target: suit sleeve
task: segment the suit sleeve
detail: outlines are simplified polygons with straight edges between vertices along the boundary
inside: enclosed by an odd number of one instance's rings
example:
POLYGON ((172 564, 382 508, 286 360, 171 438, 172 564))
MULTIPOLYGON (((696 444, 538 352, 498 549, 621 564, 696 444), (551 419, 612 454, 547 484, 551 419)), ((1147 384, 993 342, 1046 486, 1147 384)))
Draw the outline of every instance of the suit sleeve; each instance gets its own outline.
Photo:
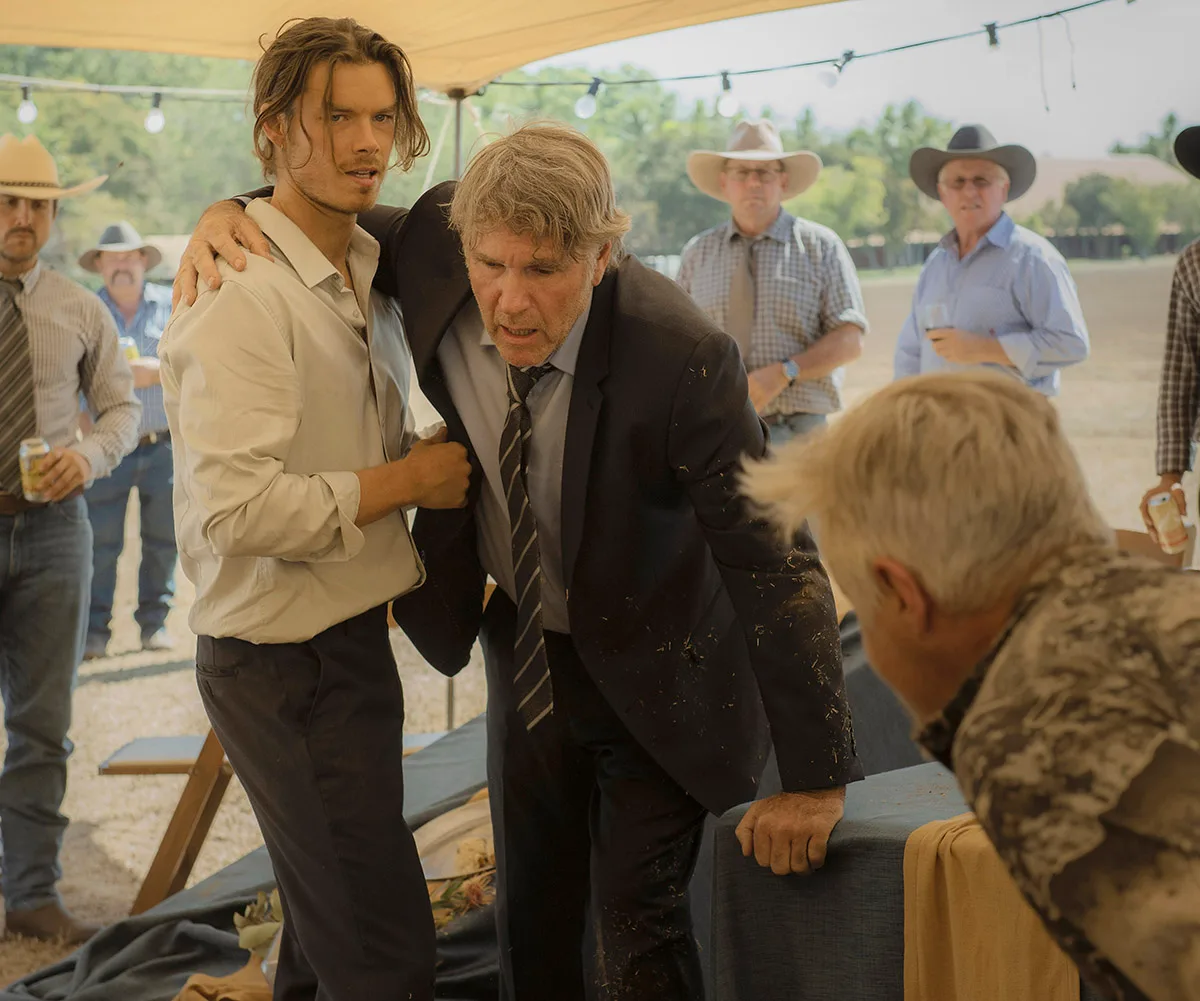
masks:
POLYGON ((789 550, 764 522, 750 517, 737 486, 743 457, 759 458, 766 452, 764 430, 749 401, 745 373, 735 341, 715 332, 698 343, 675 393, 667 452, 677 479, 684 484, 739 619, 770 726, 785 792, 834 788, 863 776, 857 760, 842 671, 840 635, 831 587, 810 534, 801 532, 789 550))
POLYGON ((409 209, 387 206, 378 206, 358 216, 358 224, 380 243, 380 262, 373 283, 374 288, 385 295, 397 296, 399 292, 396 278, 400 263, 400 249, 403 235, 403 226, 409 214, 409 209))

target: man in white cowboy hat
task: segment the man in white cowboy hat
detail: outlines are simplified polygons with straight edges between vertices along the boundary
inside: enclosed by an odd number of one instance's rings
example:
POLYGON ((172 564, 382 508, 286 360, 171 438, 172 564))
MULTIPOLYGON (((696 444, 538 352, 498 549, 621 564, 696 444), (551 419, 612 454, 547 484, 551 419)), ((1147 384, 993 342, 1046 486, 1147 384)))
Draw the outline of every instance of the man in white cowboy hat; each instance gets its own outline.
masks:
POLYGON ((93 247, 79 257, 80 268, 102 275, 104 283, 98 294, 110 312, 126 345, 135 348, 139 357, 129 360, 142 413, 137 449, 108 477, 93 484, 86 496, 94 538, 93 578, 84 660, 104 656, 108 643, 116 580, 116 564, 123 548, 125 516, 131 492, 136 486, 139 498, 141 549, 138 606, 134 613, 144 650, 167 650, 173 644, 164 626, 174 592, 174 573, 177 556, 173 512, 173 473, 168 424, 160 382, 158 344, 171 312, 171 289, 145 281, 145 274, 161 262, 161 250, 145 242, 130 223, 122 220, 106 227, 93 247))
POLYGON ((1061 369, 1088 358, 1089 338, 1074 281, 1062 256, 1047 240, 1014 223, 1004 210, 1005 203, 1026 193, 1036 176, 1036 163, 1030 151, 1019 145, 1000 145, 982 125, 965 125, 956 131, 946 150, 920 148, 910 158, 910 175, 923 194, 942 202, 955 224, 925 262, 914 293, 912 308, 898 339, 894 364, 896 378, 927 372, 985 366, 1007 373, 1048 396, 1058 393, 1061 369))
POLYGON ((67 820, 60 812, 66 781, 73 681, 84 643, 92 564, 92 536, 82 489, 95 478, 107 475, 136 442, 140 408, 111 317, 93 293, 44 266, 37 256, 49 237, 59 201, 98 188, 104 176, 70 188, 61 186, 54 160, 35 137, 0 136, 0 685, 4 698, 8 745, 0 783, 0 837, 3 841, 3 871, 0 877, 8 931, 43 939, 60 937, 77 944, 97 931, 65 911, 55 888, 61 874, 57 857, 67 820), (52 448, 42 467, 39 501, 24 497, 17 452, 23 439, 44 438, 52 448), (78 399, 82 392, 96 420, 86 435, 80 435, 78 399))
POLYGON ((769 429, 773 445, 825 423, 826 415, 840 409, 844 366, 859 357, 867 324, 857 273, 843 242, 831 229, 790 215, 782 206, 783 200, 804 192, 815 182, 822 166, 819 157, 808 151, 785 152, 774 124, 767 120, 739 122, 725 151, 693 151, 686 166, 690 179, 703 193, 730 204, 732 219, 693 238, 683 250, 678 281, 710 318, 737 341, 747 368, 751 401, 769 429))
MULTIPOLYGON (((1188 509, 1181 483, 1184 473, 1193 468, 1195 443, 1200 432, 1200 239, 1186 247, 1180 254, 1174 271, 1158 400, 1156 465, 1160 480, 1145 495, 1141 504, 1141 514, 1149 532, 1157 537, 1148 509, 1148 499, 1161 492, 1170 493, 1184 513, 1188 509)), ((1182 168, 1200 179, 1200 125, 1182 130, 1175 140, 1176 158, 1182 168)))

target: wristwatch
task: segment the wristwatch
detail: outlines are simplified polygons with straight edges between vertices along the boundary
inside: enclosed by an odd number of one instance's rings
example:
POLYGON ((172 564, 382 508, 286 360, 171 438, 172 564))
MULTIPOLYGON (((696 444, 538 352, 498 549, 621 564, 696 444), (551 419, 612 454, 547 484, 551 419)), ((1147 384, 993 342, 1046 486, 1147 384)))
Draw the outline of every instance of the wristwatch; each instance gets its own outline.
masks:
POLYGON ((800 367, 794 359, 788 358, 782 363, 783 371, 787 379, 789 384, 794 383, 799 377, 801 373, 800 367))

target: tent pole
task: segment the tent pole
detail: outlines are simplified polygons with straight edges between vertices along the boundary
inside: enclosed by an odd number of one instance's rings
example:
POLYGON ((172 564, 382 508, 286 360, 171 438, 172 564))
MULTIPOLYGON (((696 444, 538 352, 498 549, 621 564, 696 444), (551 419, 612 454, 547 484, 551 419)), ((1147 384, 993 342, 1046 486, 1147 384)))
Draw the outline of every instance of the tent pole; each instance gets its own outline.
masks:
MULTIPOLYGON (((454 103, 454 158, 453 163, 454 179, 458 180, 462 173, 462 133, 463 103, 467 95, 463 89, 457 88, 448 92, 447 96, 451 98, 454 103)), ((447 680, 446 701, 446 732, 452 731, 455 727, 455 678, 450 676, 447 680)))
POLYGON ((463 103, 467 95, 463 89, 454 89, 447 94, 454 101, 454 179, 460 179, 462 172, 462 135, 463 103))

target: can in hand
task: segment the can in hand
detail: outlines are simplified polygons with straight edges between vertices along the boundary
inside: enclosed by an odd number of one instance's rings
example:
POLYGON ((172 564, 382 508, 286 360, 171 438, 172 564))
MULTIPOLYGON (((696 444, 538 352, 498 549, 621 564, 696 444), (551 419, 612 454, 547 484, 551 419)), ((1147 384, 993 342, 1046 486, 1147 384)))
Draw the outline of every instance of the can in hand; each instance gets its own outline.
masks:
POLYGON ((1187 529, 1183 522, 1178 504, 1170 492, 1161 492, 1150 497, 1147 502, 1147 508, 1161 547, 1166 554, 1180 554, 1186 549, 1188 541, 1187 529))
POLYGON ((24 499, 32 503, 45 503, 47 499, 41 491, 42 466, 51 449, 47 441, 43 438, 24 439, 19 445, 19 459, 24 499))
POLYGON ((132 337, 126 336, 119 337, 119 344, 123 351, 128 361, 138 360, 141 356, 137 343, 132 337))

